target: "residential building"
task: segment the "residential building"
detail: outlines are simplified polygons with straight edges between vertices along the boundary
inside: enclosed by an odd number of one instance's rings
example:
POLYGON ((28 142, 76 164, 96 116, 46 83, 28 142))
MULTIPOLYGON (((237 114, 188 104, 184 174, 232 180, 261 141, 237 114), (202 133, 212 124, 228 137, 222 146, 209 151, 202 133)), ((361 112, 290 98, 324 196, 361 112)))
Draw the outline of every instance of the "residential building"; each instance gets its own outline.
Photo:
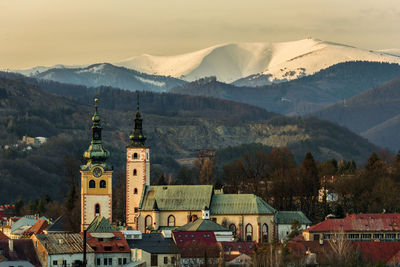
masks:
POLYGON ((292 229, 291 230, 292 224, 293 222, 297 221, 299 225, 299 230, 303 230, 310 226, 312 223, 304 214, 302 211, 277 211, 274 218, 276 225, 277 234, 278 240, 288 240, 287 236, 291 233, 292 229))
POLYGON ((181 258, 179 250, 178 251, 177 246, 172 238, 164 236, 163 233, 148 233, 142 235, 141 239, 127 239, 128 243, 131 249, 131 256, 133 262, 142 263, 146 266, 181 266, 181 258))
MULTIPOLYGON (((83 261, 83 240, 81 234, 77 233, 66 233, 62 234, 43 234, 33 235, 31 238, 33 241, 34 246, 40 262, 43 267, 66 266, 79 266, 83 261)), ((88 267, 95 266, 95 254, 93 249, 87 244, 86 247, 86 259, 88 267)))
POLYGON ((18 266, 26 267, 41 266, 38 258, 34 248, 32 240, 28 239, 19 239, 15 240, 9 239, 0 239, 0 266, 3 267, 3 266, 7 267, 11 266, 20 267, 18 266))
POLYGON ((221 242, 222 249, 224 254, 224 260, 225 266, 253 266, 252 261, 252 255, 254 252, 256 246, 256 242, 251 241, 251 242, 240 241, 238 242, 221 242))
POLYGON ((340 219, 328 219, 304 230, 302 233, 306 241, 317 240, 323 239, 324 240, 328 240, 334 238, 338 235, 343 235, 346 239, 354 241, 396 241, 400 240, 400 213, 392 213, 390 214, 380 213, 378 214, 352 214, 340 219))
POLYGON ((87 243, 95 252, 95 266, 122 266, 128 264, 130 261, 130 248, 122 232, 117 232, 109 222, 103 217, 96 217, 91 224, 87 227, 87 238, 86 236, 87 243))

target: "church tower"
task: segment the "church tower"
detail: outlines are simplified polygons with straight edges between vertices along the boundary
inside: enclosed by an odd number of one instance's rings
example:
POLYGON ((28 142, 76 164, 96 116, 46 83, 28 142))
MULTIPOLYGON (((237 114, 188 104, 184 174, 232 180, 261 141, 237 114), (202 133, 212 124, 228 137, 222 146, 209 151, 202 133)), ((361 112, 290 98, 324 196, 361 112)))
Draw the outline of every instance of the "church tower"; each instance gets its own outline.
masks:
POLYGON ((133 131, 129 137, 130 139, 130 144, 127 148, 126 183, 126 220, 127 226, 133 229, 139 229, 138 222, 139 210, 139 206, 144 186, 146 185, 150 185, 150 149, 145 144, 146 138, 143 133, 142 128, 142 120, 139 108, 139 102, 138 100, 137 107, 136 117, 134 121, 134 127, 133 131))
POLYGON ((81 232, 98 216, 102 216, 112 222, 112 175, 113 171, 111 166, 105 161, 110 157, 110 153, 103 148, 101 135, 102 131, 102 128, 100 124, 100 117, 98 113, 97 98, 95 98, 95 111, 92 118, 91 137, 91 143, 88 149, 84 153, 83 155, 86 160, 86 164, 80 166, 81 178, 81 232))

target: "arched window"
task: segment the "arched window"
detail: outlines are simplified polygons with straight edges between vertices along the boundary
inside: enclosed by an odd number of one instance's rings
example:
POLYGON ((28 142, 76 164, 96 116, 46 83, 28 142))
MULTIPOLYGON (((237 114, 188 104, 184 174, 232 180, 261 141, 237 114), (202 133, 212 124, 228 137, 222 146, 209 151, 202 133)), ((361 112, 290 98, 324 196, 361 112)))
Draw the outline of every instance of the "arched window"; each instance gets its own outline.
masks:
POLYGON ((100 214, 100 205, 99 204, 95 204, 95 216, 99 216, 100 214))
POLYGON ((172 215, 171 214, 168 218, 168 226, 175 226, 175 217, 172 215))
POLYGON ((136 188, 134 188, 134 194, 137 194, 138 193, 138 189, 136 188))
POLYGON ((152 217, 149 215, 148 214, 145 218, 145 229, 148 230, 152 229, 152 217))
POLYGON ((235 224, 231 224, 229 226, 229 230, 234 234, 232 235, 236 236, 236 228, 235 224))
POLYGON ((133 155, 133 159, 137 159, 138 158, 138 154, 135 152, 133 155))
POLYGON ((268 225, 264 223, 262 227, 262 242, 268 242, 268 225))
POLYGON ((253 239, 253 228, 251 224, 247 224, 245 229, 246 235, 246 241, 252 241, 253 239))
POLYGON ((106 188, 106 181, 105 180, 101 180, 100 183, 100 188, 106 188))
POLYGON ((89 183, 89 188, 95 188, 95 181, 94 180, 90 180, 89 183))
POLYGON ((133 171, 133 175, 136 176, 137 174, 137 170, 135 168, 133 171))

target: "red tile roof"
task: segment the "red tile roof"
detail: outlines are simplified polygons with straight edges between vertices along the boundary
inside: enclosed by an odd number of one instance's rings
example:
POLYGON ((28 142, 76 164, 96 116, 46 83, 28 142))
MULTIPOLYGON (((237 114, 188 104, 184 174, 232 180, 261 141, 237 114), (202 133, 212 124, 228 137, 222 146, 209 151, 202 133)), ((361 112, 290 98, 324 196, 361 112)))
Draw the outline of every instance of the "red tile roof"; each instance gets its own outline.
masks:
POLYGON ((342 219, 328 219, 309 228, 304 231, 315 232, 344 231, 400 231, 400 213, 394 213, 392 214, 353 214, 346 217, 342 219))
POLYGON ((370 262, 375 263, 378 261, 385 262, 385 263, 392 259, 395 255, 399 253, 400 249, 400 242, 365 242, 359 241, 361 242, 353 242, 353 246, 356 248, 359 247, 366 261, 370 262))
POLYGON ((49 226, 48 222, 45 220, 38 220, 34 225, 23 233, 23 235, 29 237, 33 235, 34 234, 42 234, 45 229, 49 226))
POLYGON ((127 242, 123 233, 121 232, 113 232, 114 237, 109 240, 107 239, 103 240, 105 241, 100 241, 96 238, 91 235, 94 234, 99 234, 97 233, 87 233, 87 244, 97 253, 130 253, 130 248, 127 242))
POLYGON ((243 254, 249 255, 250 256, 254 251, 255 245, 256 247, 256 242, 221 242, 222 248, 224 252, 224 255, 225 261, 230 261, 243 254))
POLYGON ((208 258, 219 258, 221 249, 212 231, 203 231, 191 232, 183 231, 181 232, 173 232, 173 237, 180 253, 182 258, 204 258, 206 252, 208 258))
POLYGON ((0 240, 7 240, 10 238, 4 234, 4 233, 0 231, 0 240))

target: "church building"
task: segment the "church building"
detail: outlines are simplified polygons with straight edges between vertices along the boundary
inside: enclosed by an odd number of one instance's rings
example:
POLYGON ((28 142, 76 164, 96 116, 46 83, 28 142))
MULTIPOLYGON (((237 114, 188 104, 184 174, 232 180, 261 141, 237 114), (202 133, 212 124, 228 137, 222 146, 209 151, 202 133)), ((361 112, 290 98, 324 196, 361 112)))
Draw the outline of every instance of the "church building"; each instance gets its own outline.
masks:
MULTIPOLYGON (((173 230, 199 218, 208 219, 229 228, 237 239, 261 242, 271 242, 276 235, 276 229, 274 221, 276 210, 259 197, 253 194, 225 194, 220 190, 215 190, 212 185, 172 185, 150 186, 150 149, 145 143, 146 139, 142 127, 142 119, 138 102, 133 131, 129 137, 130 141, 126 149, 126 224, 128 229, 139 230, 143 233, 166 229, 173 230)), ((100 118, 95 98, 95 111, 92 118, 91 137, 91 143, 89 147, 84 153, 86 164, 81 166, 81 228, 82 232, 97 217, 104 217, 112 223, 112 177, 113 169, 107 162, 110 154, 102 145, 100 118)))
POLYGON ((126 177, 126 218, 127 228, 139 230, 143 233, 154 230, 171 229, 184 225, 198 218, 209 219, 232 230, 237 238, 262 242, 272 241, 274 234, 274 215, 276 211, 262 199, 252 194, 225 194, 220 190, 215 190, 212 185, 174 185, 150 186, 150 148, 145 145, 146 138, 142 128, 142 119, 138 104, 133 131, 130 137, 130 143, 126 151, 127 158, 126 177))

